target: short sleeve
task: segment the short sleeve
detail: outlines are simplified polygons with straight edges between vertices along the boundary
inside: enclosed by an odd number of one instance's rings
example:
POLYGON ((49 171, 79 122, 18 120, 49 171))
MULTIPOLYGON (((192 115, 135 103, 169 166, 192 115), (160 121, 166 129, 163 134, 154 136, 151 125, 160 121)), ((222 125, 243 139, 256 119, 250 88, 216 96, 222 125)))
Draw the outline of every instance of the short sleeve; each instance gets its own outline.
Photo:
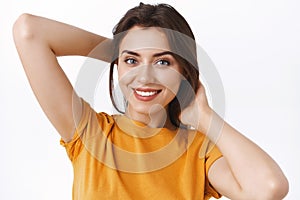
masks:
POLYGON ((206 139, 207 143, 207 147, 206 152, 207 152, 205 158, 205 170, 206 176, 205 187, 205 191, 206 195, 211 196, 212 196, 217 199, 221 197, 221 194, 219 193, 214 188, 210 183, 208 179, 208 173, 210 168, 215 161, 221 157, 222 157, 222 154, 214 143, 210 142, 208 139, 206 139))
POLYGON ((83 147, 83 145, 81 139, 80 139, 82 135, 86 133, 87 129, 87 126, 90 124, 97 123, 97 118, 96 116, 97 114, 90 106, 85 100, 81 99, 82 105, 82 115, 80 120, 78 124, 76 127, 74 134, 71 140, 72 141, 66 142, 62 140, 61 138, 60 143, 63 147, 65 147, 67 154, 71 161, 75 161, 73 160, 78 156, 81 151, 83 147))

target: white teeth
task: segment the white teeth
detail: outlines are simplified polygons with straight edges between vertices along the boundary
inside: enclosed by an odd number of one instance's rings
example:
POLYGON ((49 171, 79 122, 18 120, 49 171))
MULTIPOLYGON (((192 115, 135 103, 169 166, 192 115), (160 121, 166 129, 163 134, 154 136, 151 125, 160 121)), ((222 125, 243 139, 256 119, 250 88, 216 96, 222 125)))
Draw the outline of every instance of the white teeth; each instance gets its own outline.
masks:
POLYGON ((146 91, 148 92, 144 91, 140 91, 136 90, 136 93, 141 96, 146 97, 152 96, 158 93, 156 92, 158 91, 146 91))

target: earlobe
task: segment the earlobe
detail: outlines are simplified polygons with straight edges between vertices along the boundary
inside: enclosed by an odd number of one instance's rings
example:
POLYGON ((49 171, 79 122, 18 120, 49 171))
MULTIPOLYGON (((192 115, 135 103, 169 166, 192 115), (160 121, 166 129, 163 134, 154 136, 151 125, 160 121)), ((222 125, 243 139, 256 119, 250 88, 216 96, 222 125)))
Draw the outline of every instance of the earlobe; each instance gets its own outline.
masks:
POLYGON ((116 67, 118 71, 118 59, 115 60, 111 63, 115 66, 113 67, 116 67))
POLYGON ((114 62, 114 66, 115 64, 118 71, 118 60, 117 58, 114 62))

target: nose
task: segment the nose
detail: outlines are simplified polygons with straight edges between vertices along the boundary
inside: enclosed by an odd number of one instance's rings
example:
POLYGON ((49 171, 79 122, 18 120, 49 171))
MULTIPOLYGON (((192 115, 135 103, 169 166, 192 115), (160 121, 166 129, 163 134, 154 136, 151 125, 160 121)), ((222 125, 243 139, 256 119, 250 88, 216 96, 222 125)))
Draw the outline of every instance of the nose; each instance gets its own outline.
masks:
POLYGON ((148 65, 144 65, 140 67, 139 68, 137 74, 138 82, 143 84, 152 83, 154 82, 155 78, 155 74, 154 67, 150 64, 146 64, 148 65))

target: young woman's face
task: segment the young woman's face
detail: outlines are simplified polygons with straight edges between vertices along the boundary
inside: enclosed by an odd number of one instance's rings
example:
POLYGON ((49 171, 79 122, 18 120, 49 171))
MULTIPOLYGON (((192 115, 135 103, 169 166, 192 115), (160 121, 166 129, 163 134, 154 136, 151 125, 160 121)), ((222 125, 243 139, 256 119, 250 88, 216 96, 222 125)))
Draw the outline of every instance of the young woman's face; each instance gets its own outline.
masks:
POLYGON ((178 91, 182 78, 180 66, 173 56, 168 43, 168 39, 162 31, 157 28, 152 27, 148 28, 138 27, 136 26, 130 29, 120 44, 118 63, 118 74, 120 87, 124 95, 128 102, 128 106, 127 108, 131 114, 137 113, 142 114, 152 114, 159 111, 170 103, 176 95, 178 91))

